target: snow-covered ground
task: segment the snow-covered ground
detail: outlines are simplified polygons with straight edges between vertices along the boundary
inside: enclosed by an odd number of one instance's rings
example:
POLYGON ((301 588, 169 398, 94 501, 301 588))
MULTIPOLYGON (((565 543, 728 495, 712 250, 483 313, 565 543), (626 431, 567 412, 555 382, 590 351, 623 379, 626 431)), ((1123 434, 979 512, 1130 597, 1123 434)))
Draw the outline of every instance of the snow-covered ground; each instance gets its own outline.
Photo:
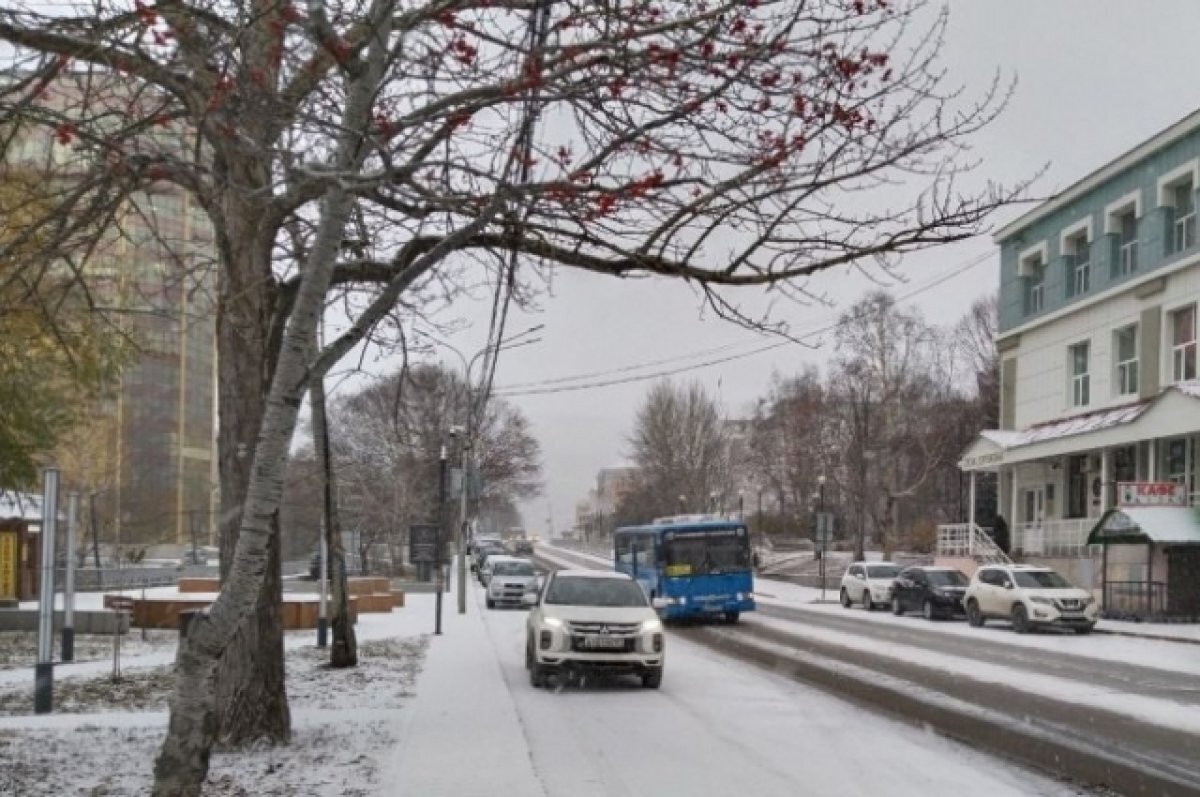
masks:
POLYGON ((485 609, 475 589, 467 616, 448 615, 445 636, 433 639, 415 699, 403 716, 399 744, 381 778, 380 797, 495 797, 610 797, 614 795, 729 795, 833 797, 884 793, 890 797, 975 794, 995 796, 1080 794, 1079 790, 982 755, 934 735, 854 707, 819 692, 674 637, 670 639, 663 687, 656 691, 642 689, 635 681, 545 690, 531 688, 523 664, 525 611, 485 609))
MULTIPOLYGON (((407 596, 408 605, 387 614, 360 614, 358 626, 360 667, 336 672, 326 668, 327 652, 315 648, 315 631, 289 632, 286 637, 288 684, 294 733, 289 746, 214 755, 205 797, 244 795, 306 795, 310 797, 368 795, 380 788, 379 765, 390 758, 402 718, 408 709, 433 626, 433 595, 407 596)), ((152 645, 122 657, 124 680, 116 686, 109 681, 111 659, 55 666, 56 714, 32 716, 33 669, 24 666, 0 672, 0 795, 119 797, 148 794, 154 757, 167 724, 166 696, 170 690, 174 643, 152 645)), ((81 597, 81 609, 100 602, 99 595, 81 597)))

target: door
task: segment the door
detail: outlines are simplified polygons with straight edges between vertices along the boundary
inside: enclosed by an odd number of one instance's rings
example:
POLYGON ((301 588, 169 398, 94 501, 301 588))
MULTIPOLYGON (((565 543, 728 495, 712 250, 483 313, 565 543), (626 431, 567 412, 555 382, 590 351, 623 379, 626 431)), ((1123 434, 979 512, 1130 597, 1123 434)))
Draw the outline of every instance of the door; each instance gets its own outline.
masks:
POLYGON ((1167 549, 1168 574, 1167 595, 1167 613, 1185 615, 1194 617, 1200 615, 1200 547, 1190 547, 1177 546, 1167 549))
POLYGON ((1024 538, 1023 551, 1034 553, 1040 553, 1044 550, 1045 542, 1045 534, 1043 523, 1045 518, 1046 500, 1046 494, 1044 486, 1023 489, 1024 500, 1023 505, 1024 538))

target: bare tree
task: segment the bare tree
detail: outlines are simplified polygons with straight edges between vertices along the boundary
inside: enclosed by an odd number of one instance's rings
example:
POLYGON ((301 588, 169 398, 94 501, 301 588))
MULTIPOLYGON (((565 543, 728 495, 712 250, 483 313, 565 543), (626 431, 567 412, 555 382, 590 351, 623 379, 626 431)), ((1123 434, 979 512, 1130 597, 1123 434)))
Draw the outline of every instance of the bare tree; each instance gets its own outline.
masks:
POLYGON ((638 470, 638 477, 617 508, 620 520, 646 522, 656 515, 674 514, 681 509, 688 511, 714 511, 713 494, 720 503, 728 499, 729 477, 728 442, 716 402, 699 383, 676 385, 666 380, 652 386, 637 413, 629 440, 631 460, 638 470))
POLYGON ((438 450, 450 426, 466 425, 468 410, 477 413, 472 426, 472 460, 482 491, 474 498, 480 506, 498 509, 539 494, 541 487, 540 446, 529 430, 528 421, 520 411, 499 398, 485 398, 478 389, 467 386, 457 374, 438 366, 416 365, 384 378, 337 402, 332 414, 335 436, 334 453, 346 503, 357 508, 350 513, 369 538, 381 543, 393 538, 396 531, 437 516, 436 485, 427 475, 436 471, 438 450))
POLYGON ((297 390, 362 340, 394 343, 406 315, 425 314, 474 283, 489 282, 504 302, 528 296, 553 266, 565 266, 625 277, 649 274, 691 281, 719 314, 748 323, 718 288, 775 284, 790 295, 804 290, 803 278, 837 265, 882 263, 896 255, 971 236, 1010 193, 972 194, 961 186, 961 148, 998 110, 994 85, 973 105, 946 81, 937 58, 945 15, 919 29, 921 4, 869 1, 582 4, 572 0, 433 0, 413 6, 310 0, 303 10, 276 0, 233 5, 206 0, 53 10, 23 0, 0 9, 0 40, 10 44, 17 87, 0 95, 5 119, 16 113, 24 127, 4 142, 55 141, 72 152, 55 212, 42 223, 63 255, 81 252, 78 230, 112 226, 145 189, 168 184, 192 196, 212 224, 220 269, 218 308, 223 591, 208 619, 183 647, 169 736, 157 769, 160 794, 194 794, 205 773, 212 726, 196 713, 219 708, 221 734, 233 742, 289 734, 279 626, 279 542, 274 520, 297 390), (305 343, 332 289, 354 321, 312 362, 305 343), (202 687, 219 657, 218 700, 205 704, 202 687), (43 101, 49 84, 69 86, 68 102, 43 101), (533 135, 539 111, 548 132, 533 135), (884 189, 901 178, 909 192, 884 189))
POLYGON ((842 424, 851 460, 845 470, 849 490, 861 508, 857 544, 859 557, 865 546, 865 520, 870 517, 886 553, 895 545, 900 500, 911 497, 948 455, 945 436, 938 434, 937 402, 950 394, 949 374, 939 356, 940 334, 915 311, 899 308, 891 296, 879 290, 856 303, 841 318, 836 332, 838 356, 834 377, 846 415, 842 424))
POLYGON ((837 421, 828 402, 827 389, 815 368, 808 368, 796 376, 774 380, 766 396, 760 400, 754 415, 746 465, 752 469, 758 482, 769 487, 774 494, 780 515, 802 528, 807 526, 802 519, 810 513, 812 495, 818 490, 818 480, 821 476, 832 477, 835 462, 841 459, 832 449, 831 426, 837 421))

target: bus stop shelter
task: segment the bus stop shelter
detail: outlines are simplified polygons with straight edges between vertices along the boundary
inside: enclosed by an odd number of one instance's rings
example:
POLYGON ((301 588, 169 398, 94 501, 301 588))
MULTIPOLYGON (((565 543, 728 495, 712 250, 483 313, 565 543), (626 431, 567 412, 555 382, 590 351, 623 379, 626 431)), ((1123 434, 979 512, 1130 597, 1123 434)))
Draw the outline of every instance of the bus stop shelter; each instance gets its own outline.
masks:
POLYGON ((1102 577, 1103 607, 1107 616, 1146 619, 1161 617, 1186 617, 1200 620, 1200 516, 1194 508, 1173 506, 1129 506, 1110 509, 1102 515, 1089 534, 1087 543, 1102 547, 1102 577))

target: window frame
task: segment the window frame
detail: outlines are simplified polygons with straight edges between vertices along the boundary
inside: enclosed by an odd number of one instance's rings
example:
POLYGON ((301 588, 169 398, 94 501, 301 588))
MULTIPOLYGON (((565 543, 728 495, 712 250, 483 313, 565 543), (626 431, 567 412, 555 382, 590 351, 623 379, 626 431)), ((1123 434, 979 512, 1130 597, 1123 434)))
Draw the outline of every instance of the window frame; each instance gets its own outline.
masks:
POLYGON ((1166 315, 1170 333, 1171 382, 1176 383, 1197 378, 1197 303, 1191 303, 1178 306, 1168 311, 1166 315), (1189 312, 1191 316, 1191 338, 1181 343, 1176 338, 1177 326, 1176 319, 1179 313, 1189 312), (1190 350, 1191 374, 1186 373, 1190 350))
POLYGON ((1112 359, 1114 363, 1114 394, 1118 396, 1137 395, 1140 388, 1139 341, 1139 324, 1135 322, 1114 329, 1113 338, 1112 359), (1121 359, 1120 344, 1121 335, 1127 332, 1132 332, 1132 357, 1127 359, 1121 359))
POLYGON ((1082 408, 1090 405, 1090 376, 1091 354, 1090 339, 1070 344, 1067 349, 1067 353, 1070 383, 1071 407, 1076 408, 1082 408), (1081 373, 1076 370, 1078 360, 1076 353, 1082 348, 1084 355, 1084 369, 1081 373))

